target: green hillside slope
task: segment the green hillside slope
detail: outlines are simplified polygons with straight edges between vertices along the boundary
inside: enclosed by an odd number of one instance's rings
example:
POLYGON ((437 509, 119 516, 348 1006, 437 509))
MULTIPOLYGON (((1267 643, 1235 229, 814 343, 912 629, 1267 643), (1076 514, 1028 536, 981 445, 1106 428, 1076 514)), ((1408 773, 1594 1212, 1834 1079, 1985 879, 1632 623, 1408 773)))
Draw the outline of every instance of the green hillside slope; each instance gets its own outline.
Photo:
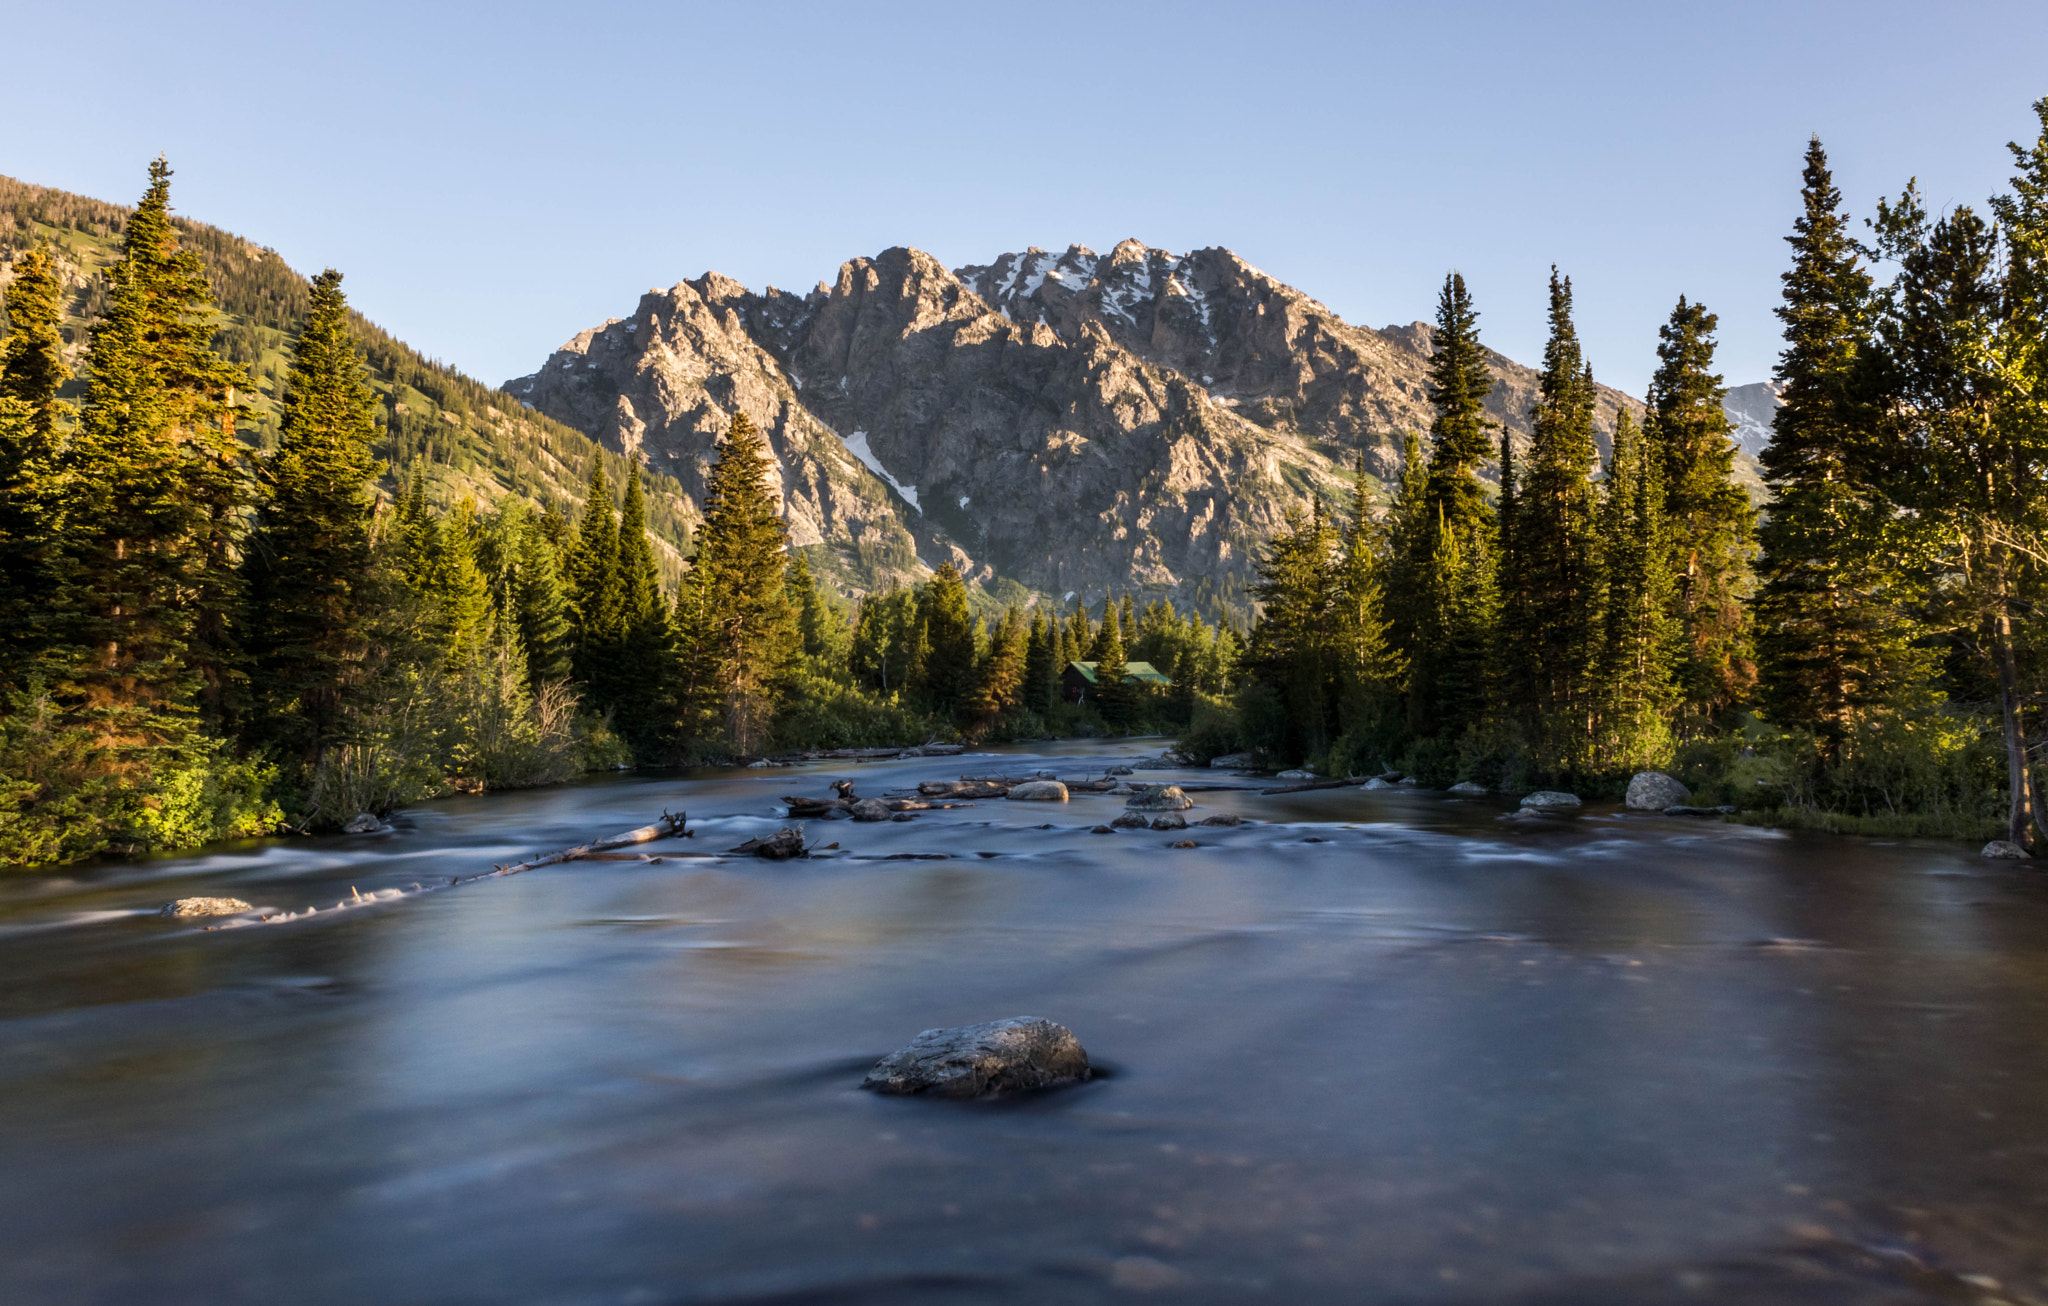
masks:
MULTIPOLYGON (((623 487, 628 463, 578 431, 522 406, 507 396, 429 358, 357 314, 354 320, 378 397, 387 492, 420 470, 433 500, 444 506, 470 494, 485 506, 508 494, 569 514, 581 503, 594 458, 605 458, 608 482, 623 487)), ((212 226, 178 218, 181 241, 205 258, 222 315, 217 347, 248 370, 256 391, 238 397, 243 437, 261 449, 275 444, 279 400, 292 334, 306 305, 306 281, 275 252, 212 226)), ((13 256, 43 239, 56 251, 71 293, 66 305, 65 338, 74 372, 84 356, 87 326, 106 303, 105 269, 115 261, 130 208, 0 176, 0 286, 10 279, 13 256)), ((647 475, 649 525, 660 546, 662 569, 673 582, 699 514, 695 504, 666 475, 647 475)), ((74 376, 68 397, 83 394, 83 379, 74 376)))

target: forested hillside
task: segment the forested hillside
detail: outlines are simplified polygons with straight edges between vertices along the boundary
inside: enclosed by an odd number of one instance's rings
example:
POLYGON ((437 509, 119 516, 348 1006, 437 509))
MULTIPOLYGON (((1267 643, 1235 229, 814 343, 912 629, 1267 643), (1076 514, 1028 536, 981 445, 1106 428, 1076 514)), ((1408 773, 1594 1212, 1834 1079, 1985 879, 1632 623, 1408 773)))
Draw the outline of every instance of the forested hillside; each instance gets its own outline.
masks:
MULTIPOLYGON (((591 439, 422 354, 352 310, 352 326, 365 354, 378 400, 379 454, 388 467, 381 487, 388 498, 417 471, 423 475, 431 504, 446 508, 468 495, 485 507, 512 493, 563 515, 573 515, 588 483, 593 459, 604 456, 608 483, 623 490, 627 457, 605 452, 591 439)), ((209 225, 178 217, 173 220, 183 245, 201 254, 222 316, 215 344, 224 356, 247 369, 258 390, 237 396, 238 428, 246 440, 265 451, 276 446, 282 386, 293 334, 307 307, 307 282, 273 250, 209 225)), ((12 279, 14 258, 41 240, 49 241, 66 288, 63 327, 66 361, 74 375, 62 395, 75 400, 85 385, 78 363, 85 349, 85 327, 106 308, 106 271, 119 257, 121 235, 133 208, 0 176, 0 288, 12 279)), ((671 479, 655 476, 646 485, 648 521, 664 576, 673 582, 698 515, 696 507, 671 479)))

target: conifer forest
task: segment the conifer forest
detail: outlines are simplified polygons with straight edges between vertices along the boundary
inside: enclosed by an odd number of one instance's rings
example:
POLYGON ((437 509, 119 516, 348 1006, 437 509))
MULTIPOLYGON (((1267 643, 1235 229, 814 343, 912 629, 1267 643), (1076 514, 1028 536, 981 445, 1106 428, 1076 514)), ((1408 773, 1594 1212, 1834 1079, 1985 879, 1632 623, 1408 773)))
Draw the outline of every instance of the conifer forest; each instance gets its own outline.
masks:
POLYGON ((428 482, 421 442, 369 365, 391 343, 352 312, 338 271, 278 291, 291 344, 274 414, 257 419, 246 349, 223 323, 216 276, 172 208, 172 169, 159 158, 138 205, 114 219, 120 257, 92 287, 82 362, 66 363, 63 284, 45 240, 58 216, 19 211, 0 351, 0 864, 17 868, 337 827, 436 795, 541 786, 608 769, 742 762, 819 749, 1090 735, 1163 735, 1191 763, 1248 753, 1247 765, 1614 796, 1640 770, 1666 771, 1740 821, 2048 845, 2039 766, 2048 726, 2048 98, 2034 142, 2014 146, 2010 187, 1986 205, 1935 209, 1910 181, 1868 215, 1847 212, 1819 139, 1785 178, 1800 200, 1782 271, 1780 407, 1757 495, 1738 480, 1710 307, 1681 295, 1655 334, 1658 365, 1644 401, 1595 438, 1595 369, 1578 339, 1569 269, 1550 271, 1547 345, 1526 439, 1491 419, 1481 292, 1451 271, 1436 305, 1427 430, 1409 431, 1396 484, 1360 462, 1348 500, 1305 495, 1261 551, 1247 604, 1182 609, 1143 586, 998 604, 943 562, 917 585, 849 593, 826 582, 812 547, 792 546, 769 444, 743 413, 723 432, 699 502, 683 503, 665 473, 584 445, 559 447, 581 503, 525 486, 487 503, 428 482), (1071 664, 1093 668, 1076 695, 1071 664))

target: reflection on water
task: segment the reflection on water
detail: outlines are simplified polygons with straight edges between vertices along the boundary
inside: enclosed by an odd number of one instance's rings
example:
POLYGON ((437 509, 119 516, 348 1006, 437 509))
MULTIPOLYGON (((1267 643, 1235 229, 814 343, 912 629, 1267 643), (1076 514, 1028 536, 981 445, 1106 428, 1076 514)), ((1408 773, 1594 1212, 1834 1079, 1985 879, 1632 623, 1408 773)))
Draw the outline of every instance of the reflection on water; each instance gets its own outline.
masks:
MULTIPOLYGON (((0 888, 0 1298, 10 1302, 1185 1301, 1888 1302, 2048 1299, 2047 892, 2041 877, 1942 845, 1791 838, 1735 827, 1601 813, 1529 826, 1496 820, 1501 804, 1411 792, 1203 793, 1197 815, 1234 810, 1259 823, 1176 834, 1088 834, 1119 800, 1082 796, 1064 808, 991 802, 899 823, 819 828, 843 853, 801 864, 722 860, 574 864, 289 925, 213 933, 146 914, 170 895, 223 894, 286 910, 477 871, 686 808, 704 834, 673 849, 714 853, 779 824, 775 797, 852 775, 865 793, 961 772, 958 759, 642 778, 434 805, 388 836, 278 843, 0 888), (877 1098, 854 1089, 870 1060, 930 1026, 1039 1013, 1069 1024, 1112 1074, 1050 1097, 974 1105, 877 1098)), ((1067 771, 1134 750, 1077 744, 1060 750, 1067 771)))

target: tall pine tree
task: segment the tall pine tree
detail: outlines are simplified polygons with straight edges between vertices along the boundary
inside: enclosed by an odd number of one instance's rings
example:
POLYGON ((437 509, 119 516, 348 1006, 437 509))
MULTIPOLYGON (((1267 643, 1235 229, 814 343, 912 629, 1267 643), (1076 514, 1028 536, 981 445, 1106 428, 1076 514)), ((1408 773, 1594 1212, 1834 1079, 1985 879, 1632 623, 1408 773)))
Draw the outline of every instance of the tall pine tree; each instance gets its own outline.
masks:
POLYGON ((1524 625, 1508 634, 1518 656, 1526 662, 1534 691, 1523 715, 1539 769, 1559 775, 1578 772, 1590 762, 1596 715, 1594 699, 1603 635, 1603 592, 1593 471, 1598 464, 1593 432, 1595 389, 1573 324, 1571 285, 1553 269, 1550 284, 1550 334, 1535 408, 1526 478, 1516 489, 1513 526, 1524 625))
POLYGON ((12 329, 0 345, 0 677, 48 644, 49 553, 60 528, 56 477, 60 415, 64 408, 57 391, 69 374, 62 357, 61 288, 49 250, 40 245, 16 257, 4 302, 12 329))
POLYGON ((743 412, 735 413, 707 478, 704 522, 693 570, 698 596, 693 628, 685 631, 687 659, 696 667, 687 678, 699 697, 694 707, 709 718, 718 740, 739 754, 753 753, 766 745, 774 717, 801 649, 801 635, 788 597, 785 560, 786 533, 770 478, 774 463, 760 435, 743 412))
POLYGON ((1596 763, 1609 772, 1659 767, 1668 763, 1672 734, 1666 717, 1674 700, 1673 665, 1679 654, 1680 631, 1671 614, 1673 597, 1659 458, 1653 456, 1632 415, 1624 409, 1619 415, 1602 496, 1602 549, 1607 575, 1604 645, 1598 694, 1601 718, 1596 763))
POLYGON ((1908 584, 1883 541, 1892 524, 1890 510, 1875 501, 1861 471, 1878 418, 1859 382, 1867 374, 1872 286, 1831 177, 1824 149, 1816 137, 1808 145, 1803 172, 1802 211, 1788 240, 1795 254, 1778 311, 1787 339, 1775 373, 1783 389, 1772 442, 1761 458, 1774 501, 1758 535, 1762 546, 1755 613, 1761 699, 1770 720, 1814 730, 1826 755, 1835 755, 1860 717, 1899 698, 1920 678, 1921 664, 1911 644, 1917 632, 1906 614, 1908 584))
POLYGON ((383 468, 373 455, 375 402, 349 324, 341 274, 330 269, 311 281, 309 306, 286 377, 277 451, 261 467, 256 524, 245 555, 246 595, 243 642, 254 668, 252 733, 309 763, 340 734, 344 696, 363 671, 373 616, 370 521, 373 483, 383 468))
POLYGON ((1723 403, 1726 392, 1713 366, 1717 317, 1681 296, 1667 323, 1660 329, 1659 366, 1651 381, 1645 436, 1653 451, 1664 498, 1662 516, 1669 554, 1664 567, 1675 580, 1673 601, 1684 639, 1684 656, 1677 673, 1683 708, 1682 728, 1696 730, 1725 721, 1750 692, 1755 674, 1745 607, 1756 517, 1745 491, 1733 480, 1735 449, 1723 403))
POLYGON ((92 328, 88 359, 90 379, 81 420, 59 459, 66 501, 62 592, 56 600, 68 643, 79 649, 66 692, 101 736, 137 758, 188 737, 195 706, 219 718, 238 670, 227 627, 239 593, 235 548, 248 493, 245 447, 235 437, 232 398, 244 375, 210 348, 217 314, 200 259, 179 247, 169 213, 170 167, 160 158, 151 165, 149 189, 125 226, 122 258, 107 271, 108 307, 92 328))

